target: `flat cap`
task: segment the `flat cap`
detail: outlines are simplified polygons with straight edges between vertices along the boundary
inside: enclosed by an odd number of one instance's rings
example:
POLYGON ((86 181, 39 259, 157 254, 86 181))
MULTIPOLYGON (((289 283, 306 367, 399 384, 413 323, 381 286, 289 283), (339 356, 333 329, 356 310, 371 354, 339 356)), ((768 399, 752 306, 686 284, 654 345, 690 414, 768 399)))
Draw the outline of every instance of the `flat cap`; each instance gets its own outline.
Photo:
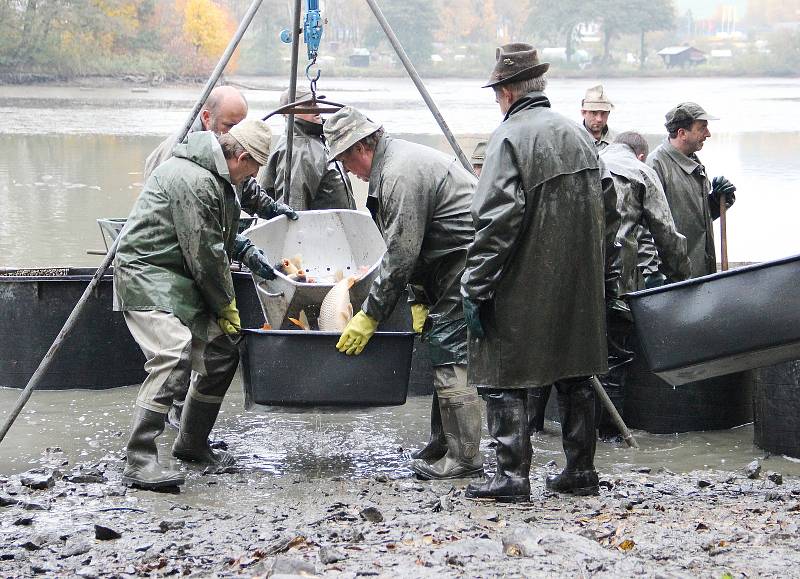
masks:
POLYGON ((484 164, 487 141, 480 141, 476 146, 473 152, 470 160, 472 165, 477 165, 481 166, 484 164))
POLYGON ((251 156, 261 165, 266 165, 270 154, 271 136, 271 131, 267 123, 259 119, 245 119, 230 129, 229 134, 234 137, 251 156))
POLYGON ((671 109, 665 116, 666 121, 665 125, 669 130, 669 127, 689 121, 702 120, 718 120, 718 118, 708 114, 699 104, 692 102, 684 102, 671 109))
POLYGON ((591 111, 610 111, 615 107, 604 93, 604 89, 602 85, 596 85, 587 90, 581 105, 582 110, 591 111))
POLYGON ((379 130, 382 126, 375 123, 358 110, 350 106, 346 106, 327 118, 323 126, 324 134, 329 151, 328 157, 332 160, 340 155, 360 140, 379 130))

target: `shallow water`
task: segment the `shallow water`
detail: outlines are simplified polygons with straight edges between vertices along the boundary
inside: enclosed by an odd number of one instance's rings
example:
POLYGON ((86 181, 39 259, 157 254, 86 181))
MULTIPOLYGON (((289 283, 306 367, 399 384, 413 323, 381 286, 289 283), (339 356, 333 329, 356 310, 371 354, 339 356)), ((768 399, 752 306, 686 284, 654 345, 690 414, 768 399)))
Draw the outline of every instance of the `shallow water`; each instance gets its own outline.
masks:
MULTIPOLYGON (((247 470, 257 470, 277 476, 303 479, 369 477, 379 474, 395 477, 412 475, 407 467, 409 451, 427 441, 430 400, 426 397, 411 397, 404 406, 353 410, 329 409, 263 408, 245 411, 240 378, 237 376, 226 399, 212 438, 225 440, 247 470)), ((126 442, 137 387, 125 387, 103 391, 48 391, 36 392, 0 447, 0 472, 5 475, 25 471, 50 458, 67 458, 71 464, 99 461, 110 455, 117 461, 126 442), (53 455, 46 449, 59 446, 64 454, 53 455)), ((666 468, 677 473, 701 469, 737 470, 766 453, 753 446, 752 424, 729 430, 671 435, 654 435, 639 431, 634 432, 642 450, 635 451, 620 445, 598 443, 597 466, 605 474, 624 473, 635 467, 666 468)), ((557 423, 547 422, 545 433, 533 436, 533 466, 540 466, 552 460, 564 464, 557 423)), ((772 456, 764 464, 764 470, 775 470, 787 475, 800 475, 800 462, 772 456)), ((0 420, 4 419, 19 390, 0 389, 0 420)), ((175 432, 169 430, 160 438, 162 456, 167 457, 175 432)), ((494 462, 494 452, 484 431, 483 449, 489 461, 494 462)))

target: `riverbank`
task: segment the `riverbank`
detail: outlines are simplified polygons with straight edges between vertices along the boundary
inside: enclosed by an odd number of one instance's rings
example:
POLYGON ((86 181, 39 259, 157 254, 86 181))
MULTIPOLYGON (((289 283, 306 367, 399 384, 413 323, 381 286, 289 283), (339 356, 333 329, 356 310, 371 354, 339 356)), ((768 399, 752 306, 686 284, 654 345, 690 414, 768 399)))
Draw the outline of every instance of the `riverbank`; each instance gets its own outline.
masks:
POLYGON ((304 576, 347 577, 575 576, 728 577, 784 576, 800 562, 796 541, 800 519, 800 482, 777 473, 707 470, 678 475, 656 464, 613 475, 603 472, 600 497, 578 498, 554 495, 543 491, 543 476, 557 471, 562 458, 532 470, 533 501, 515 506, 463 498, 466 481, 426 482, 380 474, 367 478, 280 476, 249 470, 218 475, 191 468, 184 493, 163 494, 126 488, 119 483, 123 464, 118 451, 98 462, 71 464, 59 448, 51 448, 35 473, 0 478, 0 573, 5 577, 55 576, 116 577, 180 575, 199 576, 304 576))

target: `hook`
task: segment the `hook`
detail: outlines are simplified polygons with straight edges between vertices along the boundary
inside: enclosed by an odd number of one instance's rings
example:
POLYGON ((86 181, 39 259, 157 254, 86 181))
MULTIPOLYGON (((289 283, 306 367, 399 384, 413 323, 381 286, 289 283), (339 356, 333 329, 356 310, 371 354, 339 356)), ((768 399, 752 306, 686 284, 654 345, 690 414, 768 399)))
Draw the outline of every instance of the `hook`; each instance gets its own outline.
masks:
POLYGON ((319 79, 321 75, 321 69, 317 68, 316 75, 313 79, 311 73, 311 68, 316 65, 316 58, 310 62, 306 68, 305 72, 308 79, 314 86, 319 79))

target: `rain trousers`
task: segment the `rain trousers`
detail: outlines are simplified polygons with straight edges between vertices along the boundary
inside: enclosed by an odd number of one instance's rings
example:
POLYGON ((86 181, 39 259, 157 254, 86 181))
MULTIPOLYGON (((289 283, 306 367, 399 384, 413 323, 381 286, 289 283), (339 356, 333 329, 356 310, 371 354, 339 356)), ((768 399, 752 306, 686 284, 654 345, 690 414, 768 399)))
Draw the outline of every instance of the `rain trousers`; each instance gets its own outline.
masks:
POLYGON ((616 193, 620 222, 616 237, 620 250, 610 264, 612 283, 607 288, 607 298, 618 298, 627 293, 640 289, 638 275, 640 222, 651 233, 661 262, 660 271, 671 281, 682 281, 690 276, 691 271, 685 236, 677 232, 667 200, 658 177, 652 169, 637 159, 630 147, 616 142, 600 152, 600 158, 611 177, 611 183, 616 193))
POLYGON ((714 243, 713 220, 720 215, 710 207, 708 198, 711 188, 711 184, 706 174, 705 168, 695 154, 688 157, 676 149, 667 138, 647 157, 647 164, 654 169, 663 187, 677 230, 686 238, 689 258, 691 262, 691 277, 698 277, 716 272, 716 256, 714 243))
POLYGON ((467 334, 460 294, 460 280, 464 269, 467 249, 474 236, 470 207, 477 179, 465 170, 455 159, 429 147, 383 135, 375 150, 370 174, 367 205, 388 247, 362 309, 379 322, 388 318, 409 283, 412 289, 413 301, 430 306, 422 338, 430 343, 431 359, 433 366, 467 363, 467 334))
POLYGON ((157 167, 147 181, 123 229, 114 264, 115 311, 142 311, 157 310, 173 314, 194 333, 207 333, 205 318, 217 313, 234 300, 234 292, 230 268, 230 257, 237 232, 241 207, 230 178, 222 150, 214 134, 210 132, 190 133, 185 143, 175 147, 174 156, 157 167))
POLYGON ((515 102, 488 142, 485 162, 472 207, 476 241, 470 246, 462 286, 463 295, 481 304, 481 317, 486 337, 469 341, 469 383, 482 388, 516 389, 545 386, 566 378, 607 372, 604 293, 604 206, 597 155, 591 139, 582 127, 550 109, 550 103, 542 92, 532 92, 515 102))
POLYGON ((328 152, 323 137, 323 125, 296 119, 294 125, 292 160, 291 192, 287 199, 285 193, 285 174, 286 138, 284 133, 271 153, 268 162, 258 174, 258 183, 275 197, 297 210, 343 209, 355 209, 356 205, 349 178, 340 163, 336 161, 329 161, 327 157, 328 152))

